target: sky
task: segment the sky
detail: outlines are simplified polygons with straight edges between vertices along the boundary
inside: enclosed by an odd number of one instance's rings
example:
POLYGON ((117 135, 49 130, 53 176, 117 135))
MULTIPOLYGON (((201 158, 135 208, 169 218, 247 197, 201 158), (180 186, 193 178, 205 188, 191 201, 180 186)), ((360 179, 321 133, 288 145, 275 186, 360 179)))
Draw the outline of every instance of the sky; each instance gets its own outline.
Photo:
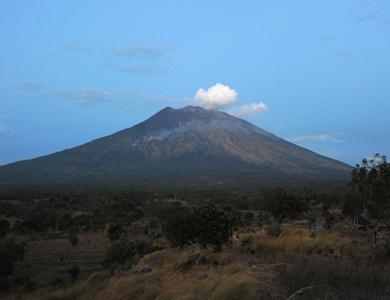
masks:
POLYGON ((219 109, 243 118, 262 128, 290 141, 324 155, 352 164, 376 153, 390 154, 390 0, 327 0, 179 1, 139 1, 15 0, 0 0, 0 164, 36 157, 69 148, 135 125, 167 106, 178 108, 188 105, 200 105, 208 109, 219 109))

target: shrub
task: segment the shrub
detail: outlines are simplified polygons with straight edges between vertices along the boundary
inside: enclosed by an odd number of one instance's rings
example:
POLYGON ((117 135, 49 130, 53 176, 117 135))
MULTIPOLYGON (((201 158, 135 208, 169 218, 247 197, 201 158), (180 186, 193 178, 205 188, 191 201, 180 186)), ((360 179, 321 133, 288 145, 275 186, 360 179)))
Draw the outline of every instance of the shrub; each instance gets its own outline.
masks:
POLYGON ((198 226, 198 232, 197 240, 199 244, 205 247, 209 246, 213 247, 215 251, 220 251, 223 244, 227 242, 231 237, 233 232, 233 228, 235 224, 235 219, 230 211, 221 209, 216 206, 212 204, 206 204, 208 205, 201 206, 195 209, 194 211, 198 226))
POLYGON ((133 264, 138 253, 137 250, 137 244, 131 241, 125 239, 121 239, 113 242, 111 246, 109 247, 107 252, 106 257, 102 265, 106 267, 116 268, 120 267, 122 269, 128 268, 133 264))
POLYGON ((185 208, 178 209, 172 210, 168 213, 166 213, 165 218, 162 229, 165 236, 168 241, 175 247, 183 247, 195 242, 198 234, 198 226, 197 221, 192 210, 185 208))
POLYGON ((220 251, 223 244, 227 242, 230 238, 237 220, 231 210, 226 209, 222 209, 213 204, 206 204, 197 207, 193 210, 183 209, 169 215, 169 217, 165 221, 163 228, 164 233, 168 241, 174 246, 179 247, 183 247, 191 244, 197 242, 204 247, 210 246, 214 248, 215 251, 220 251))
POLYGON ((300 217, 304 212, 308 210, 309 206, 305 199, 299 195, 288 190, 281 188, 268 188, 263 190, 262 195, 263 201, 263 208, 268 212, 279 222, 285 218, 292 219, 296 219, 300 217))
POLYGON ((23 258, 24 254, 24 245, 15 243, 14 239, 8 239, 0 241, 0 290, 7 290, 9 287, 8 277, 12 272, 16 261, 23 258))

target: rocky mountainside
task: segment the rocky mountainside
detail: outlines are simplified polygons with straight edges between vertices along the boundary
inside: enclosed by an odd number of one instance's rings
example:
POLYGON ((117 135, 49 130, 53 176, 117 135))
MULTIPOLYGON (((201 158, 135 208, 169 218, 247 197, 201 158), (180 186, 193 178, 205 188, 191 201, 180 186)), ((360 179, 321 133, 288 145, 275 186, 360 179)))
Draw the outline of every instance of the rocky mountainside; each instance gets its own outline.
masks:
POLYGON ((297 185, 339 183, 347 180, 352 167, 338 161, 320 155, 286 141, 243 120, 222 112, 208 110, 198 107, 189 106, 179 109, 165 108, 145 121, 129 128, 71 149, 30 160, 17 162, 0 167, 0 186, 27 185, 119 185, 124 187, 145 189, 158 188, 166 189, 179 188, 185 189, 226 188, 246 188, 270 185, 297 185))

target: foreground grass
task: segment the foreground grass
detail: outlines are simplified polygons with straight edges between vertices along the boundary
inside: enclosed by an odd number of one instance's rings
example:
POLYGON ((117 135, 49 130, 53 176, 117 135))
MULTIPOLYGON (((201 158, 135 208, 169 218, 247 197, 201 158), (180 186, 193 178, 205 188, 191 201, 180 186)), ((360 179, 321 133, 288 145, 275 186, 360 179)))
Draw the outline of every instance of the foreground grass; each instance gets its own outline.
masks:
POLYGON ((68 286, 43 289, 26 294, 10 297, 10 299, 31 300, 41 299, 46 300, 60 300, 81 299, 85 300, 122 299, 164 299, 225 300, 280 299, 389 299, 390 291, 390 269, 387 263, 376 263, 366 258, 358 257, 352 253, 356 241, 351 237, 335 232, 326 232, 312 238, 306 229, 287 229, 277 238, 268 237, 261 231, 242 235, 239 243, 228 246, 220 253, 194 247, 183 249, 173 249, 169 248, 146 255, 131 270, 113 275, 106 271, 95 272, 87 279, 68 286), (255 251, 246 251, 253 248, 255 251))
POLYGON ((106 272, 97 272, 91 275, 88 279, 67 287, 54 290, 41 290, 13 299, 40 299, 53 300, 88 299, 100 300, 107 299, 195 299, 255 299, 256 291, 256 280, 249 275, 244 265, 230 263, 226 265, 220 265, 227 255, 223 253, 216 255, 204 250, 190 249, 182 251, 169 249, 153 253, 143 258, 131 272, 111 276, 106 272), (218 259, 212 261, 209 259, 218 259))
POLYGON ((352 254, 353 249, 351 249, 352 241, 351 237, 341 235, 339 232, 329 232, 325 231, 318 234, 317 236, 313 237, 308 229, 294 229, 288 228, 283 231, 279 237, 275 238, 270 238, 265 236, 264 233, 257 236, 255 244, 256 253, 263 256, 273 256, 283 254, 287 255, 300 254, 305 254, 312 255, 310 254, 327 255, 337 257, 339 257, 352 254))

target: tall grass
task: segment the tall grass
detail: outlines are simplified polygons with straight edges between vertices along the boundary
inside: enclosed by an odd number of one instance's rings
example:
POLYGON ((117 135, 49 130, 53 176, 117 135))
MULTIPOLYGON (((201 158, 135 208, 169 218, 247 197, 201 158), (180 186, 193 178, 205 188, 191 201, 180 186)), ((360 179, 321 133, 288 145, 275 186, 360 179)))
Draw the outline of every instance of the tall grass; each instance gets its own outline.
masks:
POLYGON ((350 300, 367 299, 389 299, 390 291, 390 266, 385 264, 375 264, 366 259, 356 260, 348 255, 351 245, 354 241, 351 237, 335 232, 325 232, 311 238, 309 230, 303 229, 287 229, 277 238, 271 238, 262 233, 243 236, 241 241, 227 248, 222 253, 214 253, 210 250, 193 247, 182 249, 165 249, 143 256, 133 270, 112 276, 104 272, 96 272, 87 279, 64 288, 51 290, 41 290, 15 298, 21 300, 104 300, 108 299, 175 300, 265 300, 346 299, 350 300), (241 250, 253 243, 256 247, 256 255, 241 250))
POLYGON ((348 248, 351 242, 350 238, 343 236, 336 232, 322 232, 315 237, 312 237, 310 231, 306 229, 285 229, 278 238, 273 238, 263 235, 258 236, 255 243, 256 254, 259 256, 267 256, 301 254, 320 254, 338 257, 348 252, 348 248))

